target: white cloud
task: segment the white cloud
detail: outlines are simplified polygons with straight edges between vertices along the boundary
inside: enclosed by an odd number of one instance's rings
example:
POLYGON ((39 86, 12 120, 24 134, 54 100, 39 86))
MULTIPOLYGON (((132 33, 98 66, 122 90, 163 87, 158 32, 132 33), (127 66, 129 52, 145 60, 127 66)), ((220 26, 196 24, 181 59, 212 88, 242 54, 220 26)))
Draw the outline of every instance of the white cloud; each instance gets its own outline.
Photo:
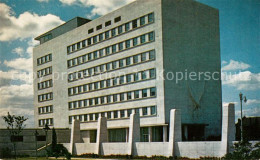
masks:
POLYGON ((223 85, 227 85, 235 87, 239 90, 255 90, 260 89, 260 73, 253 73, 249 71, 243 71, 245 72, 240 72, 236 74, 227 74, 222 72, 222 83, 223 85))
POLYGON ((23 48, 19 47, 15 48, 12 50, 12 53, 14 53, 20 56, 23 56, 24 50, 23 48))
POLYGON ((7 85, 2 83, 5 83, 9 84, 13 81, 21 81, 22 83, 31 84, 32 84, 33 80, 33 74, 31 72, 27 73, 22 71, 17 70, 1 71, 0 69, 0 86, 5 85, 7 85))
POLYGON ((228 63, 227 61, 222 61, 221 64, 224 65, 228 63))
POLYGON ((65 22, 55 15, 49 14, 43 16, 39 16, 38 14, 27 12, 25 12, 21 14, 17 17, 15 17, 13 12, 10 7, 3 3, 0 3, 0 9, 1 7, 0 14, 0 22, 1 20, 0 27, 0 41, 8 41, 18 39, 22 39, 30 37, 35 37, 59 25, 65 22))
POLYGON ((96 15, 103 15, 114 10, 131 2, 135 0, 60 0, 60 2, 66 5, 68 5, 77 4, 82 5, 86 7, 93 7, 92 12, 91 10, 91 15, 87 16, 90 17, 92 17, 96 15))
POLYGON ((246 103, 247 105, 260 104, 260 100, 256 99, 248 99, 246 103))
POLYGON ((32 58, 18 58, 10 61, 6 61, 5 59, 4 63, 6 66, 14 69, 21 70, 25 71, 32 72, 32 58))
POLYGON ((228 64, 224 66, 223 68, 222 66, 222 71, 226 71, 237 70, 244 70, 250 68, 250 65, 243 62, 236 61, 231 59, 229 63, 230 64, 224 63, 227 61, 222 61, 223 66, 224 64, 228 64))

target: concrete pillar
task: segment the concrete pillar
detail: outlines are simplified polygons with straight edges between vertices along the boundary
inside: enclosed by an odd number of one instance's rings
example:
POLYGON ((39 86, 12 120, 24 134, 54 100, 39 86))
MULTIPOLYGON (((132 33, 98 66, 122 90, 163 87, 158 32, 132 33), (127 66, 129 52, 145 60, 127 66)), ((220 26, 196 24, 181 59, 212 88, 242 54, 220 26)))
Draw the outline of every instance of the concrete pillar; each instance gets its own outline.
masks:
POLYGON ((72 121, 71 135, 70 142, 70 148, 69 152, 73 154, 75 152, 74 147, 74 143, 81 143, 82 141, 80 130, 80 121, 75 119, 72 121))
POLYGON ((167 126, 163 126, 163 142, 167 142, 167 132, 168 134, 167 126))
POLYGON ((129 143, 128 150, 128 155, 132 155, 133 154, 133 150, 135 142, 140 142, 140 118, 138 114, 136 114, 132 113, 130 116, 129 133, 129 138, 128 145, 129 143))
POLYGON ((170 112, 170 118, 169 135, 169 144, 168 142, 169 146, 169 155, 167 156, 171 156, 173 157, 175 156, 174 152, 175 146, 175 142, 179 142, 182 141, 182 137, 181 122, 181 111, 177 109, 172 109, 170 112))
POLYGON ((101 146, 103 142, 108 142, 108 134, 107 125, 107 121, 106 117, 99 117, 98 119, 97 134, 96 148, 96 152, 95 153, 97 154, 101 154, 101 146))
POLYGON ((224 155, 229 152, 229 143, 233 141, 235 141, 235 107, 233 103, 229 103, 228 106, 223 106, 222 121, 222 137, 221 137, 223 152, 219 154, 224 155))
POLYGON ((152 142, 152 127, 148 127, 149 138, 149 142, 152 142))

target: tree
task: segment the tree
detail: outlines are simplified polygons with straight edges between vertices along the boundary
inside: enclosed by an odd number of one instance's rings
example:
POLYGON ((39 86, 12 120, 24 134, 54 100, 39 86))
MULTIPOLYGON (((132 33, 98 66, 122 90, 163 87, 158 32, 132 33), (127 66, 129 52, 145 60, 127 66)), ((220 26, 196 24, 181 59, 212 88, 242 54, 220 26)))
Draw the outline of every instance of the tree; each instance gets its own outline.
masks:
POLYGON ((245 159, 251 160, 256 159, 260 159, 260 143, 258 143, 253 146, 252 145, 251 143, 245 140, 234 144, 234 151, 231 153, 226 154, 225 157, 222 158, 225 160, 236 160, 240 159, 247 160, 245 159))
POLYGON ((9 130, 10 138, 10 139, 13 144, 13 150, 15 154, 15 159, 16 157, 16 137, 19 136, 19 135, 25 127, 26 125, 24 123, 28 118, 23 117, 25 116, 20 116, 10 115, 9 111, 7 116, 3 116, 3 118, 7 126, 8 132, 9 130))
POLYGON ((49 157, 50 156, 54 156, 56 159, 61 156, 65 156, 67 159, 71 159, 71 155, 65 147, 61 144, 57 144, 57 137, 56 132, 54 127, 52 130, 52 142, 50 150, 49 149, 47 153, 49 157))

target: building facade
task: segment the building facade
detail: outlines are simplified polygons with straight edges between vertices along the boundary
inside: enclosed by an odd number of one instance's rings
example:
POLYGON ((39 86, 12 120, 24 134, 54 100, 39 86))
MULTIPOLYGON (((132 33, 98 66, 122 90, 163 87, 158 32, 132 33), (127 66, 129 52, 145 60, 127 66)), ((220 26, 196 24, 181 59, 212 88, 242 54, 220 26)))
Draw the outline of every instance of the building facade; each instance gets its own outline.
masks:
POLYGON ((34 80, 34 91, 35 121, 36 127, 43 127, 46 123, 57 128, 69 128, 74 118, 80 121, 81 132, 84 142, 96 142, 97 121, 99 117, 107 117, 107 122, 109 141, 114 142, 126 142, 128 138, 128 128, 130 113, 136 113, 140 114, 140 127, 141 141, 146 142, 168 141, 168 127, 171 109, 180 109, 182 114, 182 140, 202 140, 212 136, 221 136, 221 108, 222 104, 221 95, 220 64, 219 19, 217 10, 202 4, 189 0, 185 1, 173 0, 137 0, 115 11, 91 21, 83 18, 78 17, 36 38, 41 43, 33 49, 33 68, 37 76, 34 80), (194 80, 185 76, 191 72, 212 74, 214 79, 206 79, 208 75, 202 74, 202 78, 194 80), (175 74, 183 74, 182 79, 175 74), (171 75, 175 75, 174 79, 171 75))

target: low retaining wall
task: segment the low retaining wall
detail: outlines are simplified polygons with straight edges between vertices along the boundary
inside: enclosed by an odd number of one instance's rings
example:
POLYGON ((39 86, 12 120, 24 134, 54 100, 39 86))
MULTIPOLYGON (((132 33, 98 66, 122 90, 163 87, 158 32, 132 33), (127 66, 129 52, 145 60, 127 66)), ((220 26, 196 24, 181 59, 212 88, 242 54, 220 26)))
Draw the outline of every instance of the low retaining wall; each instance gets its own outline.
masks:
POLYGON ((223 142, 222 144, 221 141, 213 142, 206 141, 204 142, 176 142, 175 145, 175 156, 180 157, 198 158, 203 157, 221 157, 225 155, 225 150, 223 146, 223 142))
POLYGON ((169 152, 168 149, 169 142, 136 142, 134 145, 133 155, 138 156, 145 156, 150 157, 155 155, 160 156, 167 156, 169 152))
POLYGON ((126 155, 128 154, 129 144, 127 143, 102 143, 101 148, 101 154, 104 155, 126 155))

